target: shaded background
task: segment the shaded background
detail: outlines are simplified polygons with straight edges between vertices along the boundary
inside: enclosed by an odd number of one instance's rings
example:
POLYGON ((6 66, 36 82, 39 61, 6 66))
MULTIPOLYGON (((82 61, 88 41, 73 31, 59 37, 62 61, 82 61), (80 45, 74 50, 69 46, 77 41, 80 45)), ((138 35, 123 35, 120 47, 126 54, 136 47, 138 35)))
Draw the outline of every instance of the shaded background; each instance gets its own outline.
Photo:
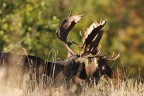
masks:
MULTIPOLYGON (((80 39, 79 32, 88 27, 95 21, 99 21, 105 19, 108 21, 104 28, 105 32, 102 39, 100 43, 102 53, 108 52, 109 57, 113 51, 121 55, 119 59, 114 62, 110 62, 113 69, 119 68, 122 69, 126 69, 130 76, 137 77, 140 73, 144 78, 144 18, 144 12, 143 0, 0 0, 0 51, 9 52, 17 54, 29 54, 37 56, 47 60, 55 61, 55 58, 59 58, 64 59, 67 55, 67 50, 64 46, 60 40, 58 40, 55 34, 57 28, 63 19, 67 17, 71 11, 74 15, 78 12, 84 15, 80 22, 75 26, 70 35, 68 39, 71 40, 73 39, 80 44, 82 43, 80 39)), ((80 51, 75 45, 71 47, 78 52, 80 51)))

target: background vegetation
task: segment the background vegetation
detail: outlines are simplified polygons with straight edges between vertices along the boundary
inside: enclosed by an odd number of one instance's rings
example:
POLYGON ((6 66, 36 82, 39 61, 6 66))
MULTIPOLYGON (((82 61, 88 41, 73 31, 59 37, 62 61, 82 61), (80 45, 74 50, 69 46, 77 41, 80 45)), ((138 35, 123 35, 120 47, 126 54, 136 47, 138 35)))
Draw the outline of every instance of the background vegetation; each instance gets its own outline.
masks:
MULTIPOLYGON (((124 69, 126 68, 127 72, 132 76, 137 77, 140 73, 144 78, 144 18, 144 11, 143 0, 70 0, 72 1, 66 0, 0 0, 0 51, 16 53, 17 54, 26 54, 24 50, 25 49, 27 53, 33 55, 46 59, 53 60, 53 55, 59 57, 63 59, 67 57, 67 51, 61 42, 57 38, 55 34, 56 29, 62 20, 71 12, 75 14, 78 12, 85 15, 82 19, 72 31, 73 31, 69 37, 69 41, 70 40, 74 39, 76 42, 81 43, 80 41, 79 32, 88 27, 95 21, 99 21, 102 19, 107 19, 108 22, 104 28, 105 32, 100 44, 101 46, 102 53, 106 52, 110 55, 114 51, 122 56, 115 62, 110 62, 114 70, 117 67, 124 69), (48 57, 51 52, 50 59, 48 57)), ((80 51, 74 45, 73 48, 78 51, 80 51)))

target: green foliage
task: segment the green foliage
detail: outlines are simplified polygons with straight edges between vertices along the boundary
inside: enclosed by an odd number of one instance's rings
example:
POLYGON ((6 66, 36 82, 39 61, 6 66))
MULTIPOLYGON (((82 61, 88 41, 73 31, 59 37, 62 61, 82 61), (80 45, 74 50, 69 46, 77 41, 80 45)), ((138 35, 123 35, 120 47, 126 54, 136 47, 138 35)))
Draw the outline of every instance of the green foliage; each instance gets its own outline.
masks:
MULTIPOLYGON (((106 52, 111 53, 114 51, 120 53, 121 57, 117 62, 127 68, 128 68, 130 73, 134 74, 138 73, 140 67, 144 68, 144 42, 143 44, 144 38, 144 22, 143 24, 144 18, 144 14, 143 12, 144 8, 142 2, 144 0, 135 1, 137 0, 130 0, 126 1, 122 0, 106 0, 108 1, 102 0, 70 0, 72 1, 64 0, 1 0, 0 3, 0 51, 8 51, 19 54, 25 54, 24 48, 30 54, 35 55, 47 59, 50 51, 52 50, 52 52, 49 59, 52 60, 52 58, 58 51, 58 57, 65 58, 67 53, 67 51, 62 42, 57 39, 55 33, 58 26, 63 19, 71 12, 75 13, 79 12, 85 15, 82 19, 72 31, 68 39, 70 40, 74 39, 76 42, 81 43, 79 33, 81 31, 85 28, 89 27, 92 22, 96 21, 100 21, 100 19, 107 19, 108 22, 104 29, 105 31, 104 35, 101 41, 101 48, 102 52, 106 52)), ((74 45, 72 48, 79 51, 74 45)))

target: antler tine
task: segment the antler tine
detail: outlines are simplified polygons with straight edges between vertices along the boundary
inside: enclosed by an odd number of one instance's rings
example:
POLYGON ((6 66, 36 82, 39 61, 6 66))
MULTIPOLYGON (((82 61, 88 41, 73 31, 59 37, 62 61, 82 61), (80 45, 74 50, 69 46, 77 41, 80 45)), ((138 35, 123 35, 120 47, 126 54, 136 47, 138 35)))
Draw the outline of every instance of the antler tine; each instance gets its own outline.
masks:
POLYGON ((119 53, 115 58, 113 53, 113 56, 110 58, 105 58, 105 60, 109 61, 113 61, 117 59, 120 55, 119 53))
POLYGON ((85 54, 92 53, 92 51, 94 51, 97 47, 100 41, 103 34, 103 30, 102 29, 105 24, 106 24, 106 20, 103 21, 99 23, 95 22, 92 24, 91 25, 85 32, 84 36, 82 35, 81 34, 83 41, 84 41, 82 46, 83 50, 81 53, 81 56, 85 54))
POLYGON ((111 58, 113 58, 115 53, 116 52, 113 52, 111 58))
POLYGON ((65 19, 63 21, 59 27, 57 32, 56 30, 56 34, 59 39, 63 42, 64 42, 65 45, 69 52, 73 53, 71 54, 76 54, 70 47, 72 44, 73 43, 75 42, 71 42, 67 41, 67 38, 70 31, 75 25, 77 23, 78 23, 83 15, 79 15, 79 14, 72 16, 72 13, 70 13, 68 17, 65 19))
POLYGON ((109 58, 108 59, 106 55, 108 54, 106 53, 103 55, 98 55, 100 54, 94 56, 97 58, 102 59, 108 61, 113 61, 117 59, 120 55, 118 54, 115 58, 114 55, 116 53, 113 52, 112 56, 109 58))
MULTIPOLYGON (((80 30, 80 34, 83 44, 85 40, 85 38, 81 31, 80 30)), ((83 30, 85 30, 84 28, 83 30)))

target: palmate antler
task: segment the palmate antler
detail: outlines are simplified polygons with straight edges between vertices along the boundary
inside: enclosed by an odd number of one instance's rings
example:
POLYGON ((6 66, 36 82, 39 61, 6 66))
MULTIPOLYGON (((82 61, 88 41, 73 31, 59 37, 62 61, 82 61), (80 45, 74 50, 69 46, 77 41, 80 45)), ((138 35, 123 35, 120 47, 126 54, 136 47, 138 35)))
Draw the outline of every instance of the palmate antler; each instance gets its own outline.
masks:
POLYGON ((81 34, 81 35, 83 42, 82 48, 83 50, 81 53, 81 55, 83 55, 87 53, 87 54, 91 54, 89 53, 93 54, 96 50, 98 52, 97 48, 103 34, 103 30, 102 29, 105 24, 106 24, 106 20, 103 21, 99 23, 95 22, 86 30, 84 35, 81 34))
POLYGON ((70 31, 75 25, 76 24, 78 23, 83 15, 79 15, 79 14, 72 16, 71 12, 70 15, 64 20, 63 21, 61 25, 60 25, 58 29, 59 29, 56 33, 58 38, 62 41, 63 41, 66 47, 71 54, 76 55, 80 55, 80 57, 83 57, 79 59, 86 58, 101 58, 107 60, 114 60, 118 58, 119 56, 118 54, 116 57, 112 56, 111 58, 106 58, 106 54, 104 55, 100 55, 99 52, 100 54, 100 49, 98 47, 100 41, 102 37, 103 33, 104 32, 102 28, 103 28, 107 21, 105 20, 104 20, 99 23, 95 22, 88 28, 83 32, 85 32, 84 35, 80 34, 82 38, 83 43, 81 47, 79 48, 82 48, 82 52, 79 54, 78 54, 71 49, 70 47, 73 43, 78 44, 74 42, 71 42, 67 41, 67 37, 70 31))
POLYGON ((81 56, 87 55, 85 56, 88 58, 99 58, 101 59, 110 61, 111 60, 115 60, 119 57, 119 53, 115 58, 114 56, 114 52, 111 58, 107 58, 106 55, 108 54, 102 55, 100 55, 100 49, 98 47, 100 41, 102 37, 104 31, 102 29, 106 23, 106 20, 103 20, 105 21, 101 21, 100 23, 95 22, 86 30, 84 35, 80 34, 82 38, 83 43, 82 47, 83 51, 81 52, 81 56))
POLYGON ((79 22, 82 16, 83 15, 76 14, 78 15, 72 16, 71 12, 68 17, 64 20, 63 21, 61 25, 60 25, 58 29, 59 29, 56 33, 58 38, 62 41, 63 41, 66 47, 71 54, 76 54, 70 47, 73 42, 71 42, 67 41, 67 37, 70 31, 75 25, 75 24, 79 22))

